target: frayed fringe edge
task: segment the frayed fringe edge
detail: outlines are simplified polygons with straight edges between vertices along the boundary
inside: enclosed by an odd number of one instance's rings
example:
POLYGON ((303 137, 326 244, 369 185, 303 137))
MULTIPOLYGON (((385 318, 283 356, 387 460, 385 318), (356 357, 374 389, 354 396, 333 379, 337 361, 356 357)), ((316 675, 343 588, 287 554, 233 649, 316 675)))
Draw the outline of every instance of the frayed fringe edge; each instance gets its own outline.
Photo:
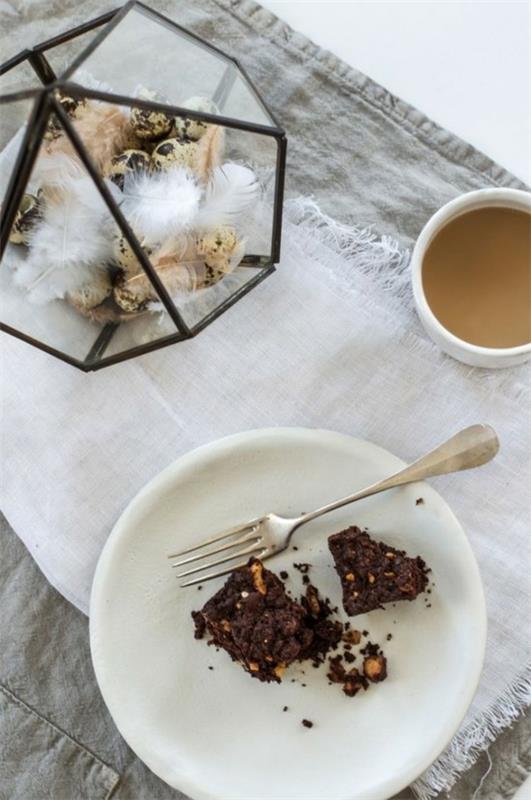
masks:
MULTIPOLYGON (((334 251, 337 255, 346 259, 351 267, 355 268, 356 273, 361 273, 377 279, 382 288, 389 290, 396 296, 409 300, 410 294, 409 265, 410 255, 408 250, 401 247, 397 241, 387 236, 380 237, 370 228, 361 228, 340 223, 324 213, 313 198, 302 197, 287 201, 286 207, 288 220, 297 226, 302 225, 311 228, 313 236, 317 236, 320 243, 334 251)), ((348 279, 348 275, 341 276, 348 279)))
POLYGON ((430 800, 442 791, 448 791, 455 783, 462 773, 471 767, 480 756, 505 728, 509 727, 524 711, 531 703, 531 663, 516 683, 507 689, 497 702, 455 736, 444 752, 434 763, 411 787, 418 800, 430 800))
MULTIPOLYGON (((286 201, 286 222, 291 223, 301 251, 315 257, 314 249, 316 240, 338 259, 337 265, 328 264, 331 279, 340 291, 347 291, 355 286, 359 288, 359 274, 364 275, 379 287, 386 296, 385 304, 398 320, 402 314, 401 325, 406 326, 402 335, 408 340, 408 346, 426 352, 431 348, 433 352, 440 354, 439 350, 423 332, 417 319, 412 293, 409 264, 410 252, 389 236, 379 236, 372 229, 346 225, 322 212, 317 202, 312 197, 300 197, 286 201)), ((452 360, 454 366, 477 379, 487 392, 499 392, 516 402, 531 400, 531 389, 525 364, 511 369, 493 370, 470 367, 452 360)))

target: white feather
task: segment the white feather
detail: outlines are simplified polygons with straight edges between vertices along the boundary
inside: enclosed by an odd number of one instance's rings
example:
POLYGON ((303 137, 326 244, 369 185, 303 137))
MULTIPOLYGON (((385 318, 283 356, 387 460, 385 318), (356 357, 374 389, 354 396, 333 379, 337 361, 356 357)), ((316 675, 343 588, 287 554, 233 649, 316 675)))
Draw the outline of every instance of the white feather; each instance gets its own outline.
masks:
POLYGON ((81 178, 87 174, 83 169, 78 158, 62 152, 58 152, 49 154, 44 150, 41 149, 30 179, 29 185, 35 191, 42 187, 50 187, 68 190, 71 182, 81 178))
POLYGON ((129 223, 139 238, 152 243, 159 243, 169 236, 174 236, 193 226, 199 206, 202 190, 192 172, 185 167, 175 166, 167 171, 154 173, 129 173, 125 179, 121 209, 129 223))
POLYGON ((197 228, 206 229, 229 224, 235 224, 237 217, 257 199, 259 187, 255 173, 247 167, 233 163, 228 162, 214 169, 212 178, 206 190, 205 197, 196 220, 197 228))
POLYGON ((29 254, 24 263, 18 267, 14 280, 17 285, 26 289, 32 302, 43 303, 56 298, 62 298, 68 293, 88 283, 94 273, 106 268, 106 262, 111 259, 113 252, 113 238, 115 227, 107 207, 91 179, 86 175, 63 184, 61 194, 52 201, 46 203, 43 216, 31 234, 29 254))

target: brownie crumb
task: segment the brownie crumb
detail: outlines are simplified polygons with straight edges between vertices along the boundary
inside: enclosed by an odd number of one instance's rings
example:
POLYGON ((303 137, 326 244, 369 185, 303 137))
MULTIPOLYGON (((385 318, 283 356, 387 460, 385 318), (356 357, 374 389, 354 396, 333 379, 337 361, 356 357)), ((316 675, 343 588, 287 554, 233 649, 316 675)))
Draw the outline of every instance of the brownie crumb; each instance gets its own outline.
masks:
POLYGON ((298 563, 294 562, 293 564, 294 568, 298 570, 303 575, 308 573, 311 567, 310 563, 302 562, 298 563))
POLYGON ((302 725, 307 728, 312 728, 314 724, 312 721, 305 719, 302 720, 302 725))
POLYGON ((212 666, 208 666, 209 671, 210 670, 214 670, 214 667, 212 666))
POLYGON ((386 639, 387 641, 391 641, 393 637, 391 633, 389 633, 388 635, 387 633, 386 639))
POLYGON ((282 580, 284 580, 288 579, 289 575, 287 571, 284 570, 279 573, 282 580))
POLYGON ((362 633, 363 636, 366 637, 370 634, 369 633, 367 630, 363 630, 362 633))
POLYGON ((337 656, 329 658, 329 671, 327 674, 328 679, 333 683, 342 683, 344 680, 346 675, 346 671, 343 665, 341 655, 337 655, 337 656))
POLYGON ((289 711, 288 710, 288 706, 284 706, 282 710, 283 710, 283 712, 289 711))
POLYGON ((421 497, 420 497, 416 499, 416 506, 423 505, 424 503, 424 499, 421 497))
POLYGON ((339 645, 343 632, 343 625, 337 620, 331 619, 332 615, 329 599, 323 599, 316 588, 310 582, 306 587, 306 591, 300 602, 306 613, 305 624, 312 631, 313 636, 309 645, 303 652, 299 660, 309 659, 313 665, 318 665, 324 662, 328 653, 339 645))
POLYGON ((352 697, 356 695, 361 689, 366 690, 368 689, 368 682, 366 677, 360 674, 356 668, 352 668, 347 674, 346 679, 343 685, 343 691, 347 696, 352 697))
POLYGON ((203 586, 202 588, 202 585, 198 585, 197 588, 198 591, 202 590, 203 586))
POLYGON ((376 655, 380 652, 380 648, 377 643, 373 643, 369 640, 365 646, 359 651, 364 655, 370 655, 368 656, 376 655))
POLYGON ((344 660, 348 663, 352 663, 356 660, 356 656, 350 652, 345 652, 343 658, 344 656, 344 660))
POLYGON ((298 547, 297 546, 293 546, 293 550, 296 551, 298 551, 298 547))
POLYGON ((194 639, 202 639, 205 633, 206 629, 206 622, 201 612, 192 612, 192 616, 194 624, 194 639))

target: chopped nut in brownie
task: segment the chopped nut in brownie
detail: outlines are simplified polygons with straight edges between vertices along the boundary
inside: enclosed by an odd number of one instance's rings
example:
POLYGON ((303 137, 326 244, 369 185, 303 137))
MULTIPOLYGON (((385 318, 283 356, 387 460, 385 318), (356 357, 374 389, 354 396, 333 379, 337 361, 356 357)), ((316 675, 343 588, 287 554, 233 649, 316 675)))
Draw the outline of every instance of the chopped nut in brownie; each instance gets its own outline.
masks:
POLYGON ((201 638, 206 629, 212 638, 209 643, 223 648, 253 676, 262 681, 280 681, 285 668, 308 652, 316 635, 308 623, 308 610, 287 596, 282 582, 257 559, 252 558, 247 565, 232 572, 223 587, 198 611, 192 613, 196 628, 196 638, 201 638))
POLYGON ((426 588, 428 580, 427 575, 428 569, 421 557, 411 558, 406 553, 381 542, 377 542, 355 525, 328 538, 329 546, 343 587, 343 604, 347 613, 352 616, 379 608, 385 603, 401 600, 412 600, 426 588))
POLYGON ((369 641, 365 647, 360 650, 361 654, 365 656, 363 663, 363 672, 367 679, 374 683, 383 681, 387 676, 387 661, 379 645, 369 641))
POLYGON ((357 630, 353 629, 347 629, 343 635, 343 641, 352 644, 356 645, 360 643, 361 639, 361 632, 357 630))
POLYGON ((363 673, 368 680, 372 682, 382 682, 387 676, 387 661, 384 655, 381 653, 377 655, 370 655, 365 657, 363 663, 363 673))

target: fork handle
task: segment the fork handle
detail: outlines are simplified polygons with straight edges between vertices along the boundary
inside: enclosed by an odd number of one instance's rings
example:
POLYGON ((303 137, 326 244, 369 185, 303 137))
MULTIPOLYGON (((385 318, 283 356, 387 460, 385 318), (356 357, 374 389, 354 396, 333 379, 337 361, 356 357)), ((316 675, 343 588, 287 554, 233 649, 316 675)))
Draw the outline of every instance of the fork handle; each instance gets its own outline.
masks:
POLYGON ((394 487, 418 481, 435 476, 465 470, 479 466, 491 460, 499 450, 499 440, 493 428, 485 424, 476 424, 462 430, 434 449, 413 463, 389 477, 353 494, 333 502, 300 517, 296 526, 297 528, 309 521, 346 505, 394 487))

